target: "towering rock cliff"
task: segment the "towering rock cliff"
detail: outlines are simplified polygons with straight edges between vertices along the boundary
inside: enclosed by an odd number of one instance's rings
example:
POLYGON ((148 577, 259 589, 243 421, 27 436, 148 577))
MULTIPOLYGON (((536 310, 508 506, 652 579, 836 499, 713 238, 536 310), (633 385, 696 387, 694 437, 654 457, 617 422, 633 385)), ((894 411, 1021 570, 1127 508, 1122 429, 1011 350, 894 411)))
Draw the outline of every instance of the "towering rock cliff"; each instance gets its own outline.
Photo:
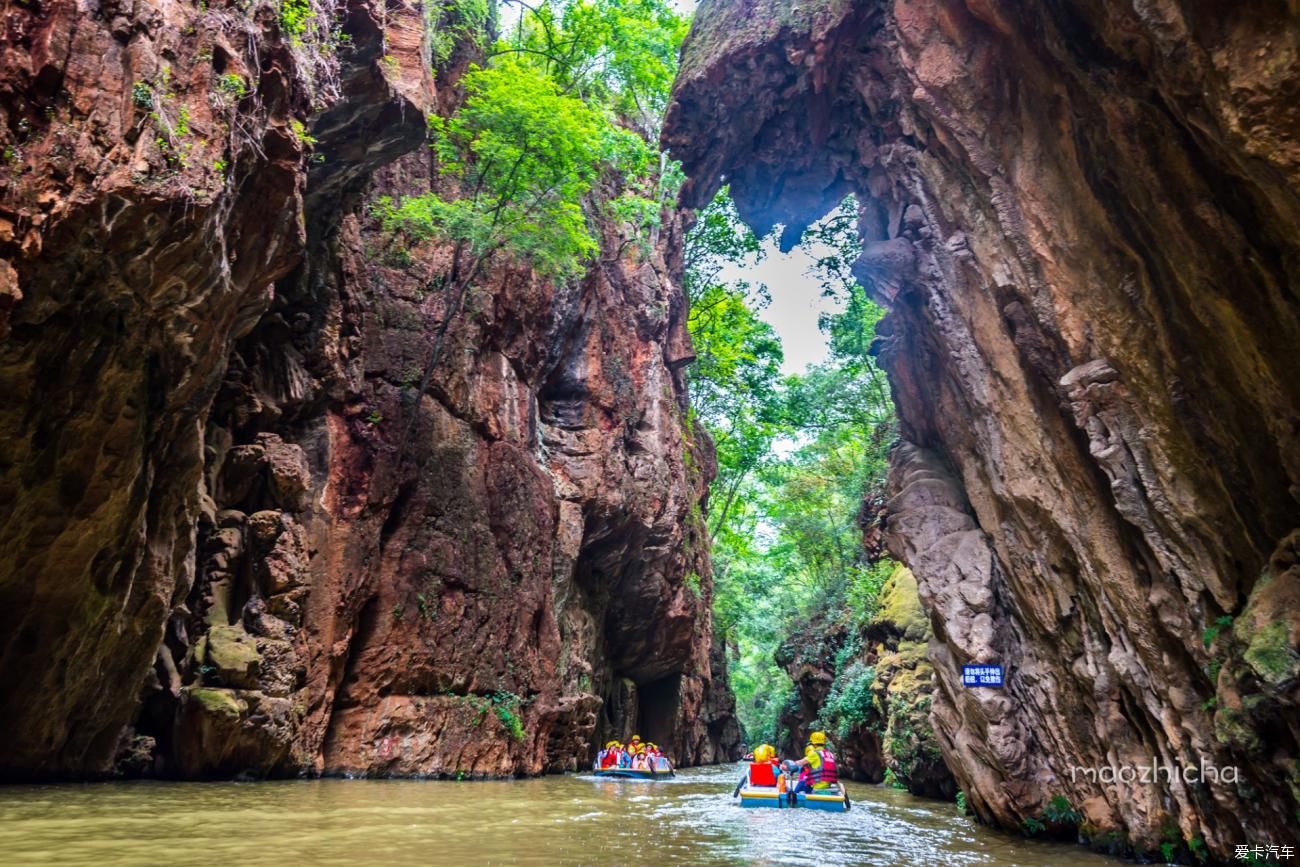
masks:
POLYGON ((684 204, 700 206, 726 178, 742 215, 759 229, 784 222, 787 242, 849 192, 860 200, 863 247, 856 273, 891 312, 880 328, 879 357, 890 373, 904 438, 894 453, 888 543, 914 571, 937 636, 928 650, 939 680, 932 717, 947 762, 980 818, 1010 827, 1074 809, 1093 844, 1153 852, 1161 846, 1230 858, 1237 843, 1298 843, 1300 743, 1296 709, 1300 679, 1300 531, 1300 171, 1300 23, 1291 4, 961 0, 705 0, 689 39, 665 138, 690 175, 684 204), (961 688, 960 665, 999 662, 1010 673, 1006 690, 961 688), (1140 777, 1153 761, 1164 770, 1153 782, 1140 777), (1235 768, 1208 782, 1200 771, 1235 768))
POLYGON ((7 48, 0 56, 4 173, 0 193, 0 563, 0 777, 82 777, 120 768, 190 777, 306 773, 505 775, 572 768, 588 761, 593 741, 637 728, 685 764, 728 758, 739 741, 721 654, 711 640, 709 571, 697 511, 713 468, 709 442, 686 421, 681 366, 691 358, 678 282, 680 227, 668 226, 659 250, 632 256, 616 225, 602 226, 602 256, 581 281, 558 285, 502 261, 473 286, 462 310, 452 309, 442 288, 449 252, 430 242, 408 250, 367 216, 375 197, 420 192, 436 182, 424 144, 428 115, 455 107, 457 75, 473 57, 475 30, 462 21, 431 21, 418 2, 22 4, 4 10, 7 48), (430 34, 461 33, 434 79, 430 34))

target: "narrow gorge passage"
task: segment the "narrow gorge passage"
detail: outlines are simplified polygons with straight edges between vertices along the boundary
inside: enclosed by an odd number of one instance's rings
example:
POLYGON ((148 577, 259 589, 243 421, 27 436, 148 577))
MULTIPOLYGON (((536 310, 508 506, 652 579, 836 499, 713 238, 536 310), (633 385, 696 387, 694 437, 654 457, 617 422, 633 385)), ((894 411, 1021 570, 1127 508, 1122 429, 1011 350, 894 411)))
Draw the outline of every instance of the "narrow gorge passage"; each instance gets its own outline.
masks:
POLYGON ((399 860, 454 830, 494 840, 487 861, 628 863, 610 837, 644 848, 646 862, 731 863, 1287 863, 1300 843, 1300 13, 1293 2, 1038 0, 567 0, 17 0, 0 7, 0 761, 2 837, 25 861, 156 863, 143 828, 187 791, 209 806, 223 854, 241 816, 264 811, 269 852, 311 851, 324 861, 399 860), (796 759, 816 732, 829 737, 855 810, 745 810, 729 798, 744 754, 763 744, 796 759), (659 746, 681 773, 644 791, 589 776, 601 746, 636 735, 659 746), (798 362, 782 305, 792 291, 820 301, 813 363, 798 362), (332 835, 330 825, 354 807, 401 842, 332 835), (88 791, 104 793, 105 810, 73 823, 88 791), (304 814, 311 839, 276 832, 304 814))

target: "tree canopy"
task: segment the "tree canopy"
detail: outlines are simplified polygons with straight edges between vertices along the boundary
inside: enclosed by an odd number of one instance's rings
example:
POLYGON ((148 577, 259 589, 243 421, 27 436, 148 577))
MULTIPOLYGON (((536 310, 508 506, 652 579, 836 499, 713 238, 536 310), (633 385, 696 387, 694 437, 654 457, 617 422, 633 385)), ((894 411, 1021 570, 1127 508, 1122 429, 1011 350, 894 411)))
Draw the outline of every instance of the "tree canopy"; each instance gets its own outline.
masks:
POLYGON ((688 21, 661 0, 545 0, 535 3, 507 0, 519 13, 514 26, 490 48, 486 64, 465 74, 463 104, 449 119, 435 116, 430 120, 432 144, 443 183, 423 195, 380 200, 374 209, 388 228, 417 238, 438 237, 455 243, 457 256, 471 263, 463 279, 474 280, 487 260, 503 253, 554 279, 578 277, 599 248, 592 220, 601 207, 638 228, 654 228, 679 175, 658 152, 658 123, 666 103, 688 21), (600 201, 594 188, 606 177, 619 192, 600 201))

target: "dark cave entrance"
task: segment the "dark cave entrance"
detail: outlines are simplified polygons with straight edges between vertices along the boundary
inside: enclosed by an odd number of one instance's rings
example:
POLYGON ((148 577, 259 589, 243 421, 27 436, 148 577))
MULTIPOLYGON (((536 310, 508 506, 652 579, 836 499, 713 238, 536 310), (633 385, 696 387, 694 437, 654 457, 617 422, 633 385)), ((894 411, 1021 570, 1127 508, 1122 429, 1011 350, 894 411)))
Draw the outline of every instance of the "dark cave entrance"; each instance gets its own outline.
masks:
POLYGON ((656 743, 669 754, 676 748, 680 705, 681 673, 672 673, 656 680, 640 684, 627 677, 616 677, 603 706, 597 749, 611 738, 625 743, 636 733, 644 742, 656 743))
POLYGON ((673 673, 661 679, 639 686, 637 692, 637 712, 639 733, 644 741, 655 743, 667 751, 675 744, 676 725, 679 715, 681 673, 673 673))

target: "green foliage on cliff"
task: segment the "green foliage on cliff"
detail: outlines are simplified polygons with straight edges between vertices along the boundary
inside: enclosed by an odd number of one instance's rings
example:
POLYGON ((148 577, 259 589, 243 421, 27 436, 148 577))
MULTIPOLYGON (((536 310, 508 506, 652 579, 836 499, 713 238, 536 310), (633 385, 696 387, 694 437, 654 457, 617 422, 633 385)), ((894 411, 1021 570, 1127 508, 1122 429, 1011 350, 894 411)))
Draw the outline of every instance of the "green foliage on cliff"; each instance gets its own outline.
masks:
POLYGON ((854 660, 847 665, 834 682, 821 713, 821 718, 829 724, 839 738, 847 738, 852 729, 865 725, 871 715, 873 703, 872 685, 875 680, 875 668, 864 664, 859 660, 854 660))
POLYGON ((506 1, 521 10, 516 23, 493 50, 498 57, 511 54, 528 56, 566 92, 573 93, 588 103, 606 106, 614 116, 644 133, 647 140, 655 140, 677 67, 679 49, 689 27, 689 20, 660 0, 583 0, 529 4, 506 1))
MULTIPOLYGON (((661 209, 681 179, 659 153, 656 136, 688 22, 661 0, 576 0, 572 2, 514 3, 515 23, 491 49, 485 66, 472 68, 463 79, 465 100, 451 118, 433 117, 430 124, 432 145, 443 182, 423 195, 377 201, 375 211, 387 228, 417 239, 436 237, 455 243, 459 282, 472 281, 491 258, 503 253, 548 277, 571 280, 582 274, 600 247, 593 220, 599 210, 642 230, 658 227, 661 209)), ((486 12, 469 0, 462 0, 451 27, 480 27, 486 12)), ((452 50, 441 41, 434 44, 432 61, 444 62, 452 50)), ((439 6, 439 20, 452 14, 439 6)))
POLYGON ((375 209, 389 229, 402 229, 415 238, 441 236, 465 243, 471 258, 486 258, 505 248, 545 275, 566 278, 577 276, 597 247, 580 204, 590 190, 602 166, 617 164, 624 153, 636 154, 639 147, 626 141, 631 135, 611 128, 600 112, 578 98, 566 95, 540 70, 505 57, 498 65, 469 73, 465 80, 467 99, 464 108, 450 119, 432 118, 434 146, 442 172, 454 178, 469 195, 444 197, 435 193, 405 198, 399 204, 382 198, 375 209))
POLYGON ((424 0, 425 34, 430 50, 429 60, 436 69, 446 65, 459 46, 466 45, 480 50, 492 25, 493 9, 488 0, 424 0))
POLYGON ((282 30, 292 38, 301 37, 305 32, 313 12, 309 0, 282 0, 280 7, 280 21, 282 30))
MULTIPOLYGON (((389 261, 413 261, 403 244, 434 238, 450 246, 450 261, 428 288, 444 294, 444 312, 422 367, 417 391, 427 390, 450 326, 465 308, 473 286, 499 258, 531 268, 541 276, 568 282, 583 275, 601 248, 599 220, 620 222, 635 234, 616 253, 648 247, 656 239, 662 211, 680 185, 681 172, 658 151, 658 125, 687 25, 663 0, 549 0, 533 3, 506 0, 515 24, 487 51, 484 65, 471 67, 462 80, 464 98, 454 115, 430 119, 430 137, 438 175, 428 192, 410 197, 377 199, 371 210, 390 233, 389 261)), ((426 6, 425 28, 441 37, 430 40, 429 62, 441 65, 493 20, 492 9, 478 0, 445 0, 434 9, 426 6)), ((403 445, 411 433, 414 415, 401 439, 403 445)))
POLYGON ((490 696, 492 708, 498 720, 514 740, 523 741, 526 735, 522 720, 520 707, 521 699, 513 693, 505 692, 497 692, 490 696))

